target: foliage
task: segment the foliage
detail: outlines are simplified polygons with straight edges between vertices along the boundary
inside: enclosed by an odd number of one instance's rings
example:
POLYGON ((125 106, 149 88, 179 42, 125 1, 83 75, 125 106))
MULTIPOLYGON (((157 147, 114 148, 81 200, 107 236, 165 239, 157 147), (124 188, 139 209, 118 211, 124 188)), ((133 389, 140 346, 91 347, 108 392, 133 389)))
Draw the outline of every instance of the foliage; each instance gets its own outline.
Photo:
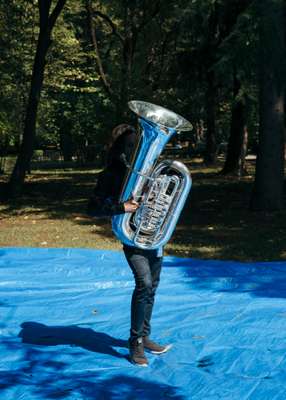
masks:
MULTIPOLYGON (((270 213, 249 213, 247 204, 253 182, 254 165, 248 160, 247 168, 251 175, 234 182, 229 178, 217 174, 221 166, 207 168, 196 159, 188 165, 192 172, 194 185, 191 192, 191 213, 189 201, 179 221, 174 235, 166 247, 165 254, 204 259, 214 259, 235 260, 243 262, 256 261, 271 261, 286 260, 286 245, 284 237, 286 212, 270 213)), ((121 246, 112 233, 109 219, 96 219, 87 217, 85 211, 87 200, 91 194, 94 186, 94 177, 100 171, 89 169, 45 169, 41 168, 29 175, 25 195, 20 199, 0 205, 1 230, 0 235, 0 246, 57 247, 68 247, 110 249, 121 249, 121 246)), ((4 178, 0 178, 0 194, 4 178)))
MULTIPOLYGON (((220 140, 227 140, 232 98, 230 94, 233 64, 239 65, 239 74, 244 80, 243 89, 255 103, 257 98, 255 75, 256 24, 254 10, 248 7, 239 16, 231 31, 226 35, 227 26, 235 16, 237 1, 203 1, 169 0, 165 2, 150 0, 129 2, 90 0, 93 12, 93 20, 98 46, 97 55, 92 42, 87 10, 88 1, 70 0, 60 16, 53 33, 53 42, 48 54, 44 84, 38 117, 37 146, 59 143, 62 130, 68 131, 75 144, 83 138, 90 142, 104 142, 113 126, 130 117, 125 103, 132 98, 156 102, 175 110, 195 122, 206 119, 205 98, 205 74, 208 69, 214 69, 218 88, 217 121, 220 140), (98 57, 100 57, 104 72, 112 93, 107 93, 103 84, 98 67, 98 57), (217 7, 218 15, 214 33, 212 19, 217 7)), ((1 132, 5 131, 12 143, 16 143, 21 133, 38 27, 38 13, 35 1, 14 0, 0 7, 1 25, 1 99, 5 99, 5 104, 1 104, 1 132)))
MULTIPOLYGON (((211 125, 216 143, 229 141, 233 106, 241 101, 246 103, 250 147, 257 147, 259 123, 259 60, 261 56, 258 52, 259 28, 269 29, 268 19, 261 20, 259 0, 146 0, 142 1, 88 0, 69 0, 60 15, 53 31, 52 42, 47 55, 44 84, 38 110, 35 148, 42 149, 48 146, 60 147, 67 143, 72 155, 88 145, 103 144, 108 140, 112 128, 123 121, 137 123, 127 108, 127 100, 134 99, 150 101, 167 107, 183 115, 191 121, 195 127, 201 126, 204 133, 211 125), (234 80, 239 79, 240 87, 238 92, 234 93, 234 80), (210 121, 210 94, 212 102, 213 121, 210 121)), ((38 1, 34 0, 13 0, 0 2, 0 145, 2 154, 18 150, 22 135, 39 25, 38 1)), ((285 62, 275 63, 284 67, 279 70, 280 78, 285 76, 285 62)), ((271 47, 276 45, 272 36, 266 35, 271 47)), ((278 50, 275 55, 285 61, 285 56, 278 50)), ((268 0, 269 5, 278 4, 282 0, 268 0)))
POLYGON ((32 1, 27 2, 12 0, 8 2, 0 2, 0 74, 1 78, 0 91, 0 144, 4 147, 3 151, 8 147, 19 143, 20 137, 22 133, 25 107, 31 74, 32 54, 35 48, 34 34, 36 10, 32 1))

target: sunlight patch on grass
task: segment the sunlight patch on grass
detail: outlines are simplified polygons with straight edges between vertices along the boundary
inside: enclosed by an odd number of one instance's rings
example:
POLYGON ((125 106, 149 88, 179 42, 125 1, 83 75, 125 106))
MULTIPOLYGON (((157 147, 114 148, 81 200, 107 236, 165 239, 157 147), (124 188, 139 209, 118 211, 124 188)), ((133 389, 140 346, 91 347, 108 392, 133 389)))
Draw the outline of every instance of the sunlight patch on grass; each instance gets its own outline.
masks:
POLYGON ((210 254, 208 253, 214 254, 220 251, 221 249, 220 247, 208 246, 201 246, 196 249, 196 251, 201 253, 210 254))
POLYGON ((219 246, 210 245, 208 246, 192 245, 190 240, 190 245, 182 245, 173 242, 167 245, 165 249, 165 253, 168 254, 172 255, 176 255, 180 257, 205 258, 206 259, 219 258, 222 248, 219 246))
POLYGON ((282 251, 281 254, 281 259, 282 259, 286 260, 286 250, 284 251, 282 251))
POLYGON ((103 169, 99 168, 93 168, 89 169, 79 168, 65 168, 61 167, 63 168, 41 169, 37 169, 32 171, 32 175, 29 175, 28 178, 34 176, 38 178, 41 175, 50 177, 51 176, 56 176, 61 175, 66 178, 66 175, 71 175, 69 176, 76 175, 91 175, 99 173, 103 169))
MULTIPOLYGON (((222 167, 222 163, 210 168, 203 165, 202 160, 187 160, 187 164, 193 176, 193 186, 190 198, 187 202, 182 216, 169 243, 165 246, 165 254, 186 257, 206 259, 222 259, 244 261, 277 261, 286 259, 286 242, 284 238, 286 215, 286 210, 275 213, 255 213, 250 211, 248 207, 253 178, 245 177, 240 179, 218 175, 222 167)), ((24 195, 9 204, 0 204, 0 246, 39 247, 65 247, 121 250, 122 246, 112 233, 110 219, 98 220, 86 216, 86 206, 95 184, 96 175, 101 169, 91 168, 64 169, 60 167, 53 169, 34 170, 27 178, 24 195)), ((1 175, 0 182, 6 181, 8 177, 1 175)))
POLYGON ((60 221, 45 219, 36 220, 35 216, 29 217, 25 216, 20 219, 8 220, 4 225, 1 220, 0 241, 0 247, 14 246, 17 247, 70 247, 109 249, 116 248, 120 248, 120 243, 117 244, 115 238, 100 234, 100 229, 95 230, 93 226, 89 226, 77 224, 72 220, 64 219, 60 221))

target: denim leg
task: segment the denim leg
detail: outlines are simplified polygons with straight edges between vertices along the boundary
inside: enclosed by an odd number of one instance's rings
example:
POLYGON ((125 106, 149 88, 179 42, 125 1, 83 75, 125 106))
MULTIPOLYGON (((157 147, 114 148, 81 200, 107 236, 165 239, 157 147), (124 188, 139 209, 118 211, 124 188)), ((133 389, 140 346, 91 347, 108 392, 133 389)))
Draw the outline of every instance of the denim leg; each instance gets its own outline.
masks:
POLYGON ((162 261, 162 257, 158 258, 153 251, 145 251, 138 252, 134 250, 127 251, 125 247, 124 251, 126 258, 135 278, 135 288, 132 296, 131 307, 131 325, 130 336, 131 340, 135 339, 139 337, 150 335, 150 323, 154 301, 155 292, 159 282, 162 261))
POLYGON ((149 336, 151 332, 151 326, 150 324, 154 302, 156 290, 159 284, 163 257, 150 257, 149 259, 149 263, 151 272, 152 280, 152 289, 149 296, 148 295, 147 303, 145 309, 145 315, 143 331, 143 336, 149 336))

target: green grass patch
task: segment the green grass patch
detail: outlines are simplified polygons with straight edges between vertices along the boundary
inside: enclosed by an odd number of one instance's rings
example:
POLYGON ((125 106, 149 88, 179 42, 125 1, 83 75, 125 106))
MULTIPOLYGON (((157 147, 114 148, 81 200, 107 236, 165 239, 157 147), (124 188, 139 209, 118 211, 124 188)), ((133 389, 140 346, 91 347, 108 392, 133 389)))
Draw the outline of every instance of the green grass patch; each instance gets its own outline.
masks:
MULTIPOLYGON (((266 213, 251 212, 248 207, 253 185, 253 164, 249 163, 248 168, 250 175, 239 179, 218 175, 222 165, 211 168, 205 167, 200 160, 187 161, 192 173, 193 183, 191 193, 172 238, 165 250, 166 254, 204 259, 214 259, 248 261, 270 261, 285 260, 286 254, 285 228, 286 212, 266 213)), ((95 183, 98 170, 90 168, 59 168, 37 169, 28 178, 22 198, 8 203, 2 202, 0 206, 0 246, 49 247, 67 247, 109 249, 121 249, 121 245, 112 233, 109 219, 95 219, 88 217, 85 213, 87 201, 91 194, 95 183)), ((3 175, 0 180, 0 190, 4 191, 8 175, 3 175)))

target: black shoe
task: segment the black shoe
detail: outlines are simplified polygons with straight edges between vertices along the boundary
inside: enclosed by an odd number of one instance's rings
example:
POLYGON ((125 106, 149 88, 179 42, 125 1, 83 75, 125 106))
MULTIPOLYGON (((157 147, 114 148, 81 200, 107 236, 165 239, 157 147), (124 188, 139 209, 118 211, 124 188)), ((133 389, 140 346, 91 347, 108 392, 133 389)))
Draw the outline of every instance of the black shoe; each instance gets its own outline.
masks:
POLYGON ((144 351, 144 347, 142 338, 138 338, 138 339, 131 341, 130 338, 128 342, 129 346, 129 354, 131 362, 139 366, 146 367, 148 366, 148 361, 145 355, 144 351))
POLYGON ((143 340, 144 348, 148 351, 154 354, 161 354, 166 352, 173 346, 171 345, 160 345, 150 340, 148 336, 144 337, 143 336, 143 340))

